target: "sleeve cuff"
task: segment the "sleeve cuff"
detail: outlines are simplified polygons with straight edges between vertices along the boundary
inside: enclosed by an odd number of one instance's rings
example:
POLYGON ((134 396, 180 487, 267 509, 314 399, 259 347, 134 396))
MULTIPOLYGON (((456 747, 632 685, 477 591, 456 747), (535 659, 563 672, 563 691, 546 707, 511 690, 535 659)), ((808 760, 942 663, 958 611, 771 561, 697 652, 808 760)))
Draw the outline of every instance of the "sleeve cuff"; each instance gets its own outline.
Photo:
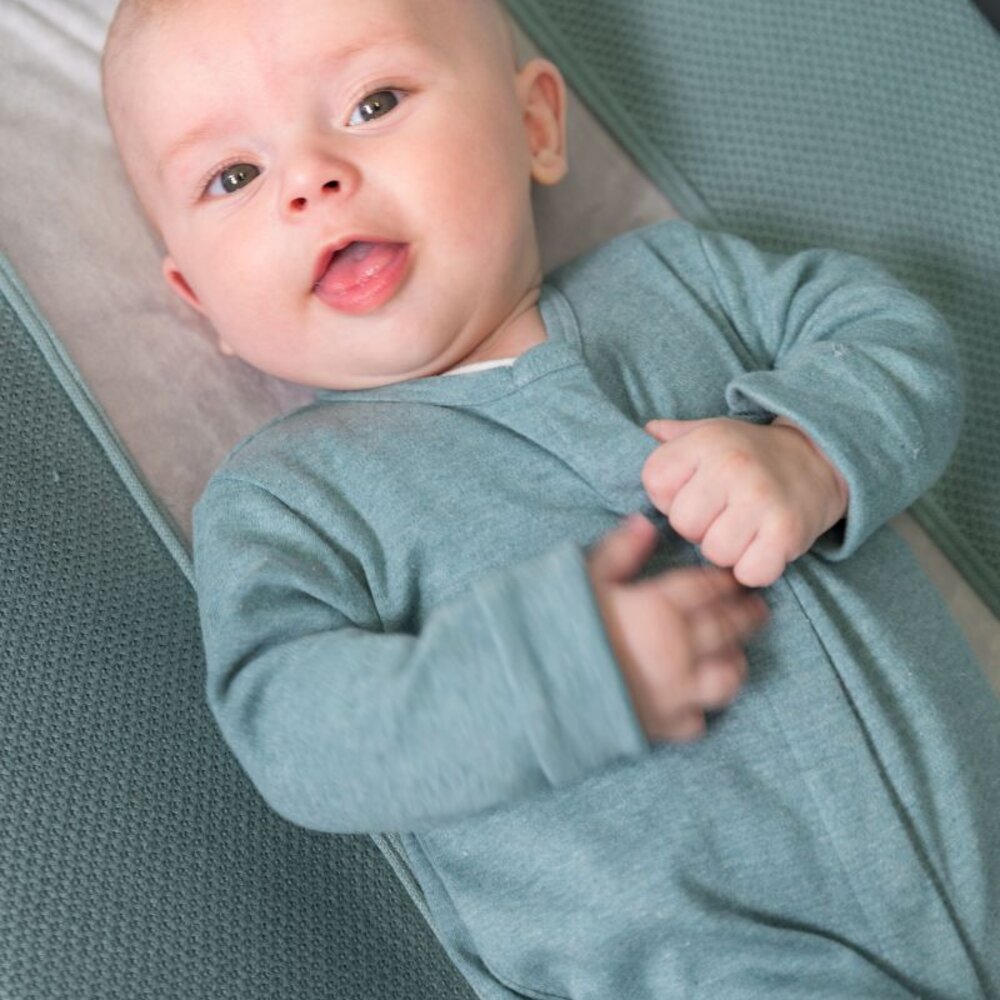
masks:
POLYGON ((897 513, 871 486, 881 480, 875 470, 866 469, 868 462, 864 448, 858 446, 858 442, 878 433, 877 421, 864 430, 853 418, 850 427, 839 428, 839 424, 848 417, 827 412, 816 412, 816 394, 800 393, 793 387, 778 385, 769 373, 751 373, 735 380, 727 389, 727 401, 733 416, 766 419, 784 417, 802 430, 842 476, 848 487, 848 502, 844 517, 812 544, 811 552, 835 562, 847 558, 882 524, 897 513))
POLYGON ((565 785, 620 759, 642 756, 651 749, 636 716, 626 684, 611 649, 590 584, 583 552, 575 543, 565 543, 539 558, 481 583, 480 604, 494 637, 502 666, 514 694, 513 710, 519 712, 541 769, 553 786, 565 785))

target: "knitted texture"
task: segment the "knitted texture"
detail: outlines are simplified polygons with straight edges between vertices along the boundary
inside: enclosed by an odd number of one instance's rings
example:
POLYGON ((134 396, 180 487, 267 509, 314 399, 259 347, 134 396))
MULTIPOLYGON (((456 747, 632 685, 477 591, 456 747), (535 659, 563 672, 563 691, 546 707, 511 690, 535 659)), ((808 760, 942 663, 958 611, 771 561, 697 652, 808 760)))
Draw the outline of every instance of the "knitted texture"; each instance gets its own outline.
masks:
POLYGON ((528 34, 559 64, 574 89, 683 214, 696 223, 719 226, 779 251, 810 245, 844 248, 875 258, 944 313, 960 343, 968 404, 963 436, 949 471, 913 511, 994 611, 1000 612, 1000 410, 996 390, 1000 377, 996 319, 1000 312, 1000 83, 1000 39, 970 0, 655 0, 605 0, 506 0, 528 34))
POLYGON ((188 583, 51 371, 12 304, 0 298, 0 553, 0 995, 6 1000, 216 1000, 468 998, 472 996, 370 838, 314 835, 284 822, 264 806, 221 741, 203 701, 203 665, 194 598, 188 583))

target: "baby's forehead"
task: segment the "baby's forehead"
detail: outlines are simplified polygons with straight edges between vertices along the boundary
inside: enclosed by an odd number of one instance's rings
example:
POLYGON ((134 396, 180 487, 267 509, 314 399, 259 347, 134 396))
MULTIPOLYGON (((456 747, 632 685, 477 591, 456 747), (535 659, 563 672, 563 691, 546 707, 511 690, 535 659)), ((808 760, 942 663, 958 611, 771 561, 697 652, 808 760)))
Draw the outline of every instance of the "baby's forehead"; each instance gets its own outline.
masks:
MULTIPOLYGON (((516 63, 512 25, 500 0, 283 0, 280 7, 281 18, 310 21, 319 16, 327 27, 322 33, 323 40, 336 41, 330 34, 351 40, 351 49, 377 45, 394 38, 439 51, 464 49, 466 54, 501 54, 507 66, 516 63)), ((218 27, 221 21, 238 34, 254 33, 255 24, 276 13, 273 0, 122 0, 105 46, 105 67, 128 54, 139 38, 139 52, 130 53, 139 59, 156 61, 160 50, 156 40, 182 26, 193 41, 212 33, 211 45, 219 46, 218 27)), ((105 85, 111 74, 105 74, 105 85)))

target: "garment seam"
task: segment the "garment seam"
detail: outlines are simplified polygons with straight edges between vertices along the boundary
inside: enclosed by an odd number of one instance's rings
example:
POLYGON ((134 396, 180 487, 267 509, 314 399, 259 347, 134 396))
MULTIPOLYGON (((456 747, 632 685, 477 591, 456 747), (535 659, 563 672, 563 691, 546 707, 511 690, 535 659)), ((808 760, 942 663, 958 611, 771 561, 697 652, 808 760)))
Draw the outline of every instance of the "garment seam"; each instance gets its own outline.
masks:
MULTIPOLYGON (((964 929, 943 886, 944 879, 917 835, 902 798, 893 786, 887 782, 886 794, 901 815, 899 822, 905 833, 906 839, 920 860, 921 867, 932 884, 938 901, 950 920, 953 932, 964 947, 967 960, 985 997, 984 976, 977 954, 964 929)), ((792 578, 799 574, 791 567, 785 581, 827 662, 832 665, 835 661, 800 597, 792 578)), ((850 885, 852 893, 868 919, 869 923, 874 925, 867 906, 863 902, 848 865, 844 862, 836 839, 829 828, 822 810, 817 803, 810 784, 805 782, 850 885)), ((861 725, 864 747, 874 760, 880 778, 889 771, 886 765, 869 735, 867 727, 861 725)), ((862 716, 850 691, 844 683, 838 671, 834 670, 838 685, 856 719, 861 722, 862 716)), ((887 959, 890 953, 884 939, 873 933, 887 959)), ((786 737, 782 726, 782 737, 794 754, 794 747, 786 737)), ((780 721, 780 715, 771 704, 774 714, 780 721)), ((908 982, 907 988, 914 988, 908 982)))
POLYGON ((771 371, 773 366, 761 362, 750 348, 731 319, 735 312, 723 288, 718 270, 706 246, 703 233, 697 229, 694 229, 699 249, 712 275, 714 288, 719 302, 721 306, 727 326, 732 332, 736 342, 739 346, 745 373, 760 371, 771 371))
MULTIPOLYGON (((809 792, 810 799, 821 821, 850 887, 854 899, 869 926, 869 931, 878 943, 883 954, 887 954, 886 942, 880 935, 872 914, 859 893, 851 870, 843 856, 837 839, 829 825, 824 811, 819 803, 811 782, 806 779, 805 784, 809 792)), ((791 578, 796 571, 790 566, 786 571, 783 581, 809 626, 810 632, 819 646, 827 662, 832 663, 828 649, 815 628, 792 582, 791 578)), ((781 717, 770 696, 764 692, 773 715, 779 723, 779 729, 783 741, 796 761, 800 776, 802 771, 800 758, 792 742, 788 739, 781 717)), ((835 672, 839 689, 846 693, 839 674, 835 672)), ((852 699, 848 695, 848 700, 851 706, 852 713, 857 714, 852 699)))
POLYGON ((500 983, 507 988, 520 993, 532 1000, 571 1000, 567 996, 542 990, 524 985, 507 975, 499 973, 495 966, 488 964, 483 958, 483 964, 500 983))
MULTIPOLYGON (((799 757, 792 742, 788 739, 781 718, 770 696, 765 692, 771 711, 778 724, 782 739, 794 758, 818 817, 822 823, 854 899, 864 916, 872 937, 877 943, 883 957, 884 968, 898 978, 901 973, 891 957, 896 951, 887 947, 887 941, 880 932, 879 924, 858 888, 851 868, 843 857, 838 839, 831 828, 810 781, 804 778, 799 757)), ((826 661, 832 665, 834 661, 825 642, 813 623, 797 591, 793 578, 796 574, 794 567, 788 567, 783 580, 796 603, 826 661)), ((860 714, 853 699, 836 670, 834 671, 838 686, 845 698, 853 715, 860 721, 860 714)), ((946 911, 952 915, 938 888, 939 875, 921 850, 920 856, 924 866, 930 869, 936 892, 946 911)), ((884 772, 884 765, 872 746, 867 730, 863 729, 863 741, 868 752, 873 754, 879 773, 884 772)), ((981 987, 980 971, 977 964, 972 960, 970 951, 970 962, 981 987)), ((959 938, 967 945, 964 936, 956 924, 955 931, 959 938)), ((913 984, 908 982, 905 987, 913 991, 913 984)), ((912 840, 908 832, 907 840, 912 840)))

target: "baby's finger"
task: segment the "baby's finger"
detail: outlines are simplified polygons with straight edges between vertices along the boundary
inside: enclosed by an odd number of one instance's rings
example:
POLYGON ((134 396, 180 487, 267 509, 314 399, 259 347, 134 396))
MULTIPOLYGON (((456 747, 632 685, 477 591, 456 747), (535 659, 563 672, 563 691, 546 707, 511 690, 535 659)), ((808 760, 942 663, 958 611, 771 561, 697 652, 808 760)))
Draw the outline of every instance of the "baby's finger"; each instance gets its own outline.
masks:
POLYGON ((691 420, 663 419, 654 419, 646 422, 644 429, 652 436, 662 442, 668 442, 679 438, 704 425, 717 421, 720 418, 706 418, 691 420))
POLYGON ((667 512, 671 528, 688 541, 699 544, 716 520, 726 509, 728 497, 727 489, 717 480, 707 479, 697 473, 686 482, 673 499, 667 512))
POLYGON ((667 513, 677 493, 695 473, 697 465, 693 455, 679 443, 662 445, 651 453, 644 464, 641 474, 641 482, 651 502, 663 513, 667 513))
POLYGON ((661 741, 684 743, 697 740, 704 734, 706 727, 704 712, 700 709, 690 709, 679 713, 658 726, 654 738, 661 741))
POLYGON ((744 590, 729 570, 712 567, 688 567, 665 571, 650 581, 671 603, 681 613, 688 615, 705 606, 738 593, 744 590))
POLYGON ((710 526, 701 540, 699 547, 703 556, 713 564, 720 567, 734 567, 755 539, 760 518, 752 511, 730 504, 710 526))
POLYGON ((658 535, 655 526, 642 514, 632 514, 620 523, 592 547, 588 556, 588 565, 592 580, 600 582, 620 582, 628 580, 635 576, 649 559, 656 547, 658 535))
POLYGON ((762 587, 772 585, 782 574, 788 561, 788 556, 784 547, 762 530, 756 536, 733 566, 734 576, 746 587, 762 587))
POLYGON ((690 617, 690 624, 692 644, 697 656, 706 657, 721 654, 730 647, 740 646, 768 619, 769 611, 762 597, 756 594, 741 594, 726 600, 721 600, 694 612, 690 617))
POLYGON ((694 685, 695 691, 694 696, 699 707, 707 711, 717 710, 726 707, 734 701, 746 680, 747 672, 747 659, 740 649, 703 660, 698 664, 694 685))

